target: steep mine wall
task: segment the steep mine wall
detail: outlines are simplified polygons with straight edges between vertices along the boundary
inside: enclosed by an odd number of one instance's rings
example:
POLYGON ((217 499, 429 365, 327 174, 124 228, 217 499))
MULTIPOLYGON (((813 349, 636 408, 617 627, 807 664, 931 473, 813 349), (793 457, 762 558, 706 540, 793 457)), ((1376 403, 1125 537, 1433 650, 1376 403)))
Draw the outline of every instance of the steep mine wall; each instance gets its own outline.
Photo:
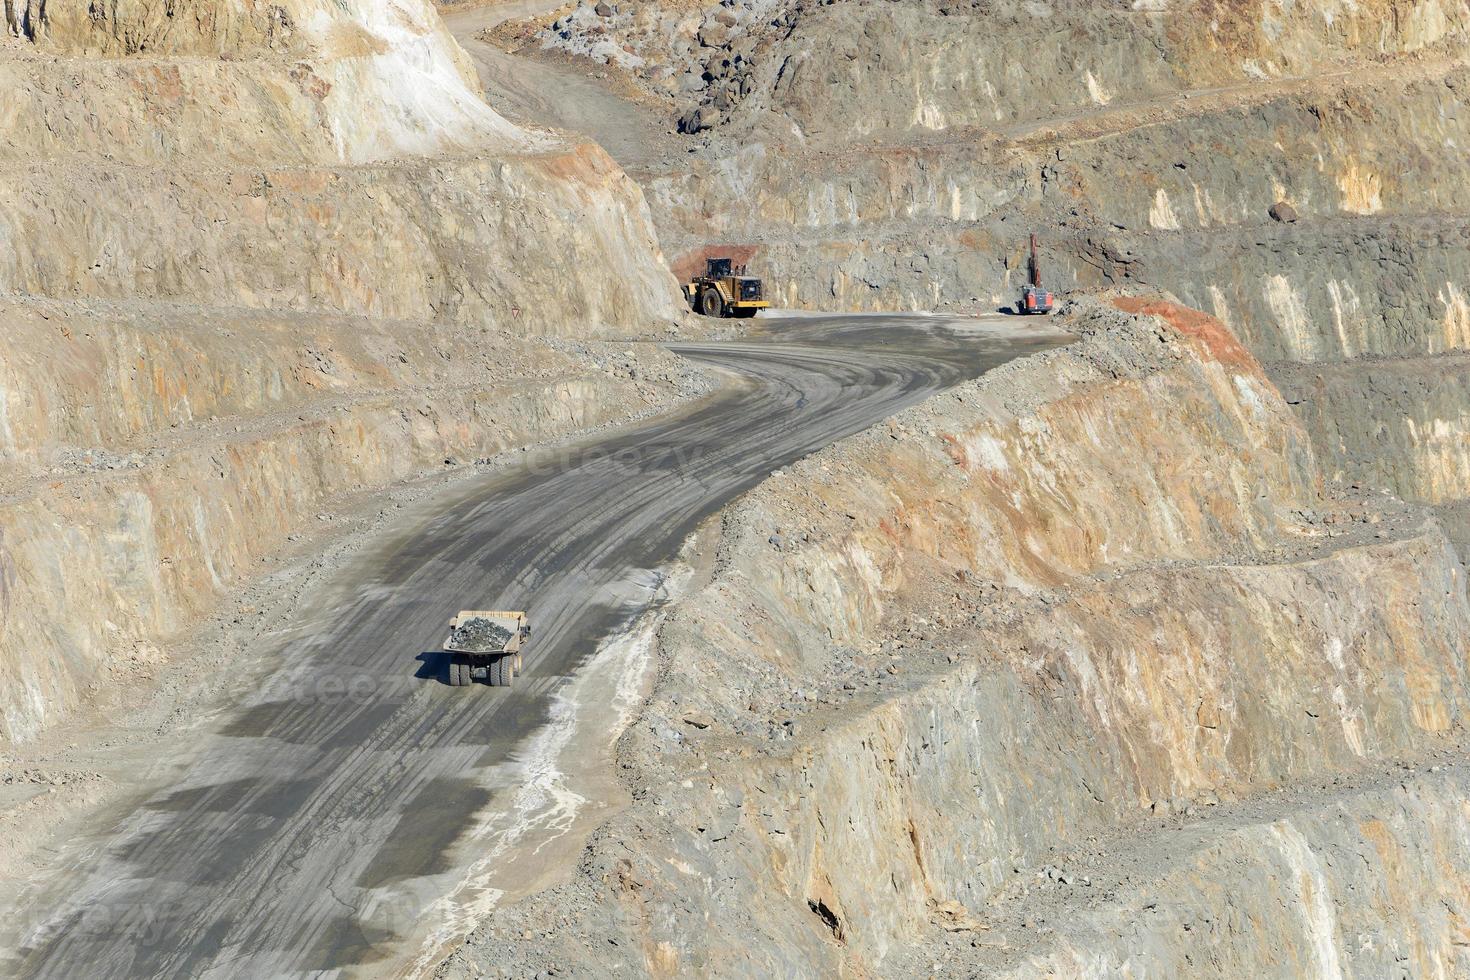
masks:
POLYGON ((1304 394, 1298 406, 1330 474, 1449 506, 1470 497, 1458 447, 1465 441, 1457 361, 1440 355, 1466 348, 1470 285, 1464 214, 1470 186, 1454 163, 1467 141, 1465 34, 1470 12, 1462 2, 1392 3, 1369 6, 1313 3, 1052 4, 1044 11, 1012 4, 736 3, 702 8, 644 3, 604 18, 583 4, 539 32, 538 44, 602 61, 676 116, 693 153, 645 179, 663 244, 678 262, 733 247, 769 279, 771 295, 784 306, 859 310, 1010 307, 1024 278, 1026 236, 1040 232, 1044 283, 1061 294, 1131 282, 1171 294, 1224 320, 1282 383, 1304 394), (1320 398, 1302 385, 1312 364, 1343 387, 1320 398), (1383 388, 1383 357, 1401 359, 1392 391, 1383 388))
MULTIPOLYGON (((1125 894, 1174 903, 1158 919, 1214 909, 1225 965, 1366 952, 1425 939, 1424 962, 1446 953, 1440 921, 1364 904, 1344 889, 1304 900, 1283 868, 1247 887, 1287 894, 1308 918, 1326 904, 1326 932, 1292 932, 1294 918, 1257 942, 1220 919, 1220 896, 1247 876, 1238 863, 1202 859, 1174 877, 1163 860, 1200 838, 1234 855, 1259 838, 1228 836, 1216 826, 1286 787, 1373 778, 1387 763, 1432 751, 1464 716, 1470 612, 1461 563, 1437 523, 1390 498, 1326 492, 1305 432, 1254 360, 1218 321, 1162 302, 1131 300, 1136 317, 1093 306, 1072 321, 1081 343, 1005 367, 779 473, 726 514, 714 581, 678 606, 661 632, 655 694, 620 744, 620 763, 635 802, 595 834, 574 881, 495 917, 441 972, 446 976, 609 963, 652 975, 936 972, 932 954, 942 952, 958 976, 1007 964, 1019 975, 1047 975, 1047 966, 1130 962, 1136 949, 1176 966, 1192 952, 1187 936, 1049 909, 1042 932, 1019 882, 1052 881, 1068 854, 1140 852, 1115 891, 1079 891, 1078 909, 1125 894)), ((1290 826, 1325 847, 1361 832, 1406 855, 1426 845, 1435 808, 1463 805, 1460 781, 1406 822, 1337 831, 1304 811, 1290 826)), ((1340 807, 1367 820, 1372 803, 1344 792, 1340 807)), ((1439 852, 1449 874, 1464 876, 1452 852, 1439 852)), ((1283 858, 1305 861, 1310 842, 1283 858)))
POLYGON ((674 282, 662 263, 640 194, 600 149, 585 144, 544 154, 387 166, 181 174, 160 185, 156 169, 74 173, 11 171, 0 183, 0 237, 14 244, 0 261, 0 287, 25 295, 144 300, 491 324, 514 332, 581 336, 635 336, 666 328, 680 316, 674 282))
MULTIPOLYGON (((1184 105, 1117 107, 1098 117, 1062 118, 1004 136, 982 130, 960 130, 898 146, 872 143, 777 150, 760 144, 735 150, 713 164, 647 180, 664 245, 674 254, 714 241, 747 245, 786 299, 796 304, 883 308, 1010 303, 1020 280, 1020 249, 1030 226, 1043 229, 1043 270, 1048 282, 1063 289, 1134 275, 1230 317, 1265 358, 1280 357, 1274 322, 1255 330, 1252 313, 1269 307, 1260 267, 1276 263, 1267 277, 1297 274, 1305 290, 1317 279, 1354 280, 1360 293, 1429 287, 1430 298, 1464 294, 1464 276, 1434 255, 1459 246, 1454 218, 1436 220, 1465 208, 1465 182, 1446 178, 1437 160, 1468 138, 1462 93, 1470 79, 1457 59, 1424 59, 1334 80, 1289 82, 1256 91, 1201 94, 1184 105), (1416 245, 1424 257, 1422 270, 1382 253, 1416 245), (1282 226, 1268 217, 1274 203, 1288 202, 1297 223, 1282 226), (1290 252, 1312 237, 1321 240, 1294 265, 1290 252), (1353 245, 1333 246, 1344 234, 1353 245)), ((1298 305, 1329 324, 1335 311, 1326 293, 1298 305)), ((1392 294, 1353 315, 1371 319, 1382 305, 1401 320, 1417 310, 1395 312, 1392 294)))
POLYGON ((0 429, 0 457, 17 467, 53 468, 93 450, 98 456, 152 453, 175 430, 227 419, 241 427, 284 417, 288 422, 325 405, 347 405, 364 398, 424 399, 439 391, 485 389, 501 385, 551 385, 568 378, 628 386, 650 401, 667 394, 660 386, 678 372, 671 357, 642 351, 651 363, 639 382, 634 355, 593 345, 526 346, 514 334, 454 325, 360 317, 303 316, 224 308, 173 307, 138 303, 99 305, 37 300, 6 302, 0 309, 13 339, 0 370, 4 425, 0 429))
POLYGON ((1248 78, 1305 74, 1342 58, 1415 50, 1462 34, 1470 20, 1462 4, 1430 0, 1405 17, 1386 16, 1386 8, 1400 5, 1297 4, 1288 9, 1272 4, 1183 3, 1152 10, 1084 3, 1056 4, 1043 13, 1019 4, 927 5, 842 4, 798 6, 794 24, 782 41, 789 60, 762 72, 771 59, 758 60, 751 91, 737 104, 736 121, 762 110, 783 116, 805 135, 858 136, 880 131, 992 125, 1053 115, 1073 107, 1147 98, 1178 89, 1226 84, 1248 78))
POLYGON ((1343 218, 1281 229, 1262 228, 1236 234, 1196 233, 1153 237, 1134 254, 1148 279, 1180 279, 1179 295, 1229 321, 1263 359, 1310 363, 1343 361, 1366 356, 1419 356, 1465 349, 1470 342, 1470 293, 1470 234, 1461 222, 1443 218, 1343 218))
POLYGON ((1387 489, 1429 503, 1449 503, 1470 497, 1470 474, 1465 467, 1466 417, 1462 353, 1469 342, 1470 243, 1462 222, 1439 214, 1422 217, 1354 216, 1266 229, 1174 233, 1151 237, 1130 255, 1131 274, 1153 281, 1180 281, 1179 298, 1212 311, 1235 327, 1255 351, 1270 360, 1270 371, 1309 428, 1327 470, 1337 478, 1387 489))
POLYGON ((557 144, 550 134, 526 132, 504 120, 479 98, 472 73, 458 64, 460 53, 449 39, 428 33, 408 44, 418 49, 413 66, 400 63, 404 55, 377 38, 364 50, 335 55, 332 50, 307 60, 141 56, 110 58, 47 55, 26 49, 0 64, 0 76, 12 94, 0 112, 7 128, 0 158, 166 167, 181 157, 217 166, 277 167, 291 165, 368 163, 447 153, 511 152, 557 144))
POLYGON ((10 332, 10 353, 0 374, 0 445, 9 473, 0 512, 0 564, 6 585, 0 628, 0 715, 7 738, 26 739, 98 689, 124 681, 159 658, 158 644, 195 623, 225 594, 261 574, 263 561, 349 495, 360 496, 430 472, 493 457, 669 404, 684 371, 654 351, 563 353, 502 334, 373 319, 290 318, 233 310, 163 310, 153 304, 97 313, 53 302, 9 305, 0 313, 10 332))
POLYGON ((879 133, 1000 125, 1192 89, 1308 74, 1343 62, 1416 52, 1462 38, 1470 22, 1470 9, 1455 0, 1347 4, 1329 0, 1292 4, 1205 1, 1149 4, 1066 2, 1039 7, 1006 0, 968 3, 776 2, 748 0, 693 9, 684 4, 641 4, 600 17, 592 4, 580 3, 539 35, 542 45, 622 67, 652 95, 665 97, 687 132, 725 128, 741 135, 791 133, 805 139, 849 139, 879 133))
POLYGON ((326 12, 326 5, 296 2, 268 8, 226 0, 208 0, 181 11, 145 0, 125 0, 105 5, 91 5, 69 0, 44 3, 28 0, 6 0, 7 25, 12 33, 24 37, 42 50, 113 57, 140 54, 189 55, 219 55, 229 52, 249 57, 268 54, 299 55, 309 50, 309 36, 296 25, 310 21, 313 15, 326 12))
POLYGON ((1281 365, 1273 370, 1277 382, 1302 419, 1335 479, 1385 488, 1407 498, 1438 502, 1462 499, 1470 482, 1470 447, 1464 435, 1470 427, 1464 379, 1469 367, 1463 354, 1439 357, 1363 361, 1344 364, 1281 365))
MULTIPOLYGON (((1050 190, 1127 229, 1168 231, 1269 224, 1268 211, 1275 202, 1288 201, 1297 218, 1385 214, 1417 215, 1465 209, 1470 191, 1461 180, 1445 180, 1438 165, 1447 147, 1463 142, 1469 125, 1461 110, 1470 76, 1460 59, 1428 58, 1372 66, 1350 75, 1287 84, 1258 93, 1200 94, 1173 119, 1120 109, 1113 126, 1077 124, 1059 158, 1048 162, 1050 190)), ((1057 154, 1054 136, 1044 130, 1022 136, 1019 147, 1057 154)))
MULTIPOLYGON (((277 8, 304 45, 301 61, 227 48, 240 38, 223 12, 194 11, 231 58, 180 57, 171 30, 155 43, 128 42, 127 57, 55 57, 42 51, 87 52, 105 21, 72 24, 63 4, 45 8, 56 23, 11 65, 19 96, 3 118, 8 136, 0 156, 14 163, 0 187, 0 240, 8 244, 0 268, 0 290, 29 295, 131 299, 492 323, 520 333, 637 336, 676 320, 681 308, 674 282, 665 269, 639 189, 597 147, 523 130, 504 120, 480 99, 473 69, 426 4, 374 4, 352 12, 310 6, 277 8), (605 275, 579 275, 595 266, 605 275)), ((113 12, 151 22, 152 7, 124 5, 113 12)))
MULTIPOLYGON (((782 303, 868 309, 1010 303, 1016 288, 1018 249, 1028 230, 1042 231, 1048 282, 1065 290, 1134 276, 1215 309, 1194 295, 1219 282, 1178 266, 1204 259, 1231 269, 1260 235, 1275 235, 1267 212, 1280 201, 1287 222, 1355 216, 1429 217, 1464 210, 1465 182, 1445 173, 1443 163, 1465 139, 1463 38, 1470 9, 1438 1, 1379 5, 1182 3, 1133 8, 1091 4, 1052 4, 1044 15, 1019 5, 738 3, 701 9, 645 3, 604 17, 582 4, 536 35, 539 45, 606 61, 650 95, 702 116, 689 135, 691 158, 645 176, 664 244, 675 256, 716 244, 742 246, 772 279, 782 303), (1226 248, 1201 256, 1223 227, 1240 233, 1226 248), (1154 234, 1200 230, 1196 248, 1154 234)), ((1377 260, 1369 247, 1313 258, 1361 281, 1361 266, 1377 260)), ((1239 306, 1264 303, 1254 268, 1238 276, 1251 297, 1228 297, 1239 306)), ((1318 280, 1322 271, 1285 262, 1272 274, 1318 280)), ((1464 293, 1464 282, 1449 274, 1429 295, 1464 293)), ((1314 301, 1308 315, 1327 318, 1333 308, 1314 301)), ((1253 344, 1262 339, 1243 319, 1238 328, 1253 344)))
POLYGON ((498 116, 480 97, 474 68, 446 31, 432 7, 417 0, 389 0, 357 4, 288 0, 268 7, 239 0, 197 0, 180 6, 132 0, 107 5, 62 1, 21 5, 5 72, 22 75, 12 115, 21 136, 73 153, 97 150, 88 137, 117 142, 105 149, 126 161, 192 145, 205 157, 231 156, 261 164, 283 156, 352 162, 444 153, 450 149, 509 150, 536 142, 532 136, 498 116), (38 109, 56 120, 50 135, 33 121, 38 109))
POLYGON ((473 67, 427 4, 412 0, 358 4, 292 0, 269 6, 231 1, 83 3, 7 3, 0 120, 0 318, 9 341, 0 373, 0 456, 7 464, 0 513, 0 739, 28 739, 98 694, 146 675, 227 595, 255 581, 284 547, 319 526, 318 516, 423 476, 664 407, 700 387, 643 338, 675 332, 682 308, 639 190, 598 147, 511 125, 482 100, 473 67))
POLYGON ((997 977, 1169 975, 1456 976, 1468 969, 1461 909, 1467 897, 1465 840, 1456 832, 1470 788, 1463 766, 1435 766, 1416 772, 1403 772, 1328 798, 1310 796, 1286 806, 1235 813, 1180 832, 1168 851, 1164 871, 1144 888, 1100 876, 1089 888, 1056 885, 1057 896, 1042 914, 1058 911, 1065 917, 1028 956, 985 956, 983 969, 997 977), (1117 898, 1087 908, 1074 893, 1117 885, 1117 898))

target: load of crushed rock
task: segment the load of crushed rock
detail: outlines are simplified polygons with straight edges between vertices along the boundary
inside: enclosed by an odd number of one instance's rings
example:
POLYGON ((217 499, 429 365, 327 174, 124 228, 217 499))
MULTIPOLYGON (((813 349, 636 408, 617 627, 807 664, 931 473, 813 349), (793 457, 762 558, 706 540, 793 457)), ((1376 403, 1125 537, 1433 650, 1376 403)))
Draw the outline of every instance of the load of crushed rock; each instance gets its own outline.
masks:
POLYGON ((470 652, 494 652, 502 650, 510 639, 513 631, 499 621, 483 617, 476 617, 466 620, 452 629, 448 644, 450 648, 470 652))

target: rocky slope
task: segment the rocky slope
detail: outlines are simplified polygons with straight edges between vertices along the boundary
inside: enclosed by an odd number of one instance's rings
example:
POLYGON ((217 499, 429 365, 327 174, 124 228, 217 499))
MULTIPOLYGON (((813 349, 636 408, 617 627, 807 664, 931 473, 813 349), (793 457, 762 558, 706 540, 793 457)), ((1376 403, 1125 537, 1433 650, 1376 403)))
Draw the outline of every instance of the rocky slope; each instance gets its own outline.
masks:
POLYGON ((430 7, 415 0, 354 3, 84 3, 8 3, 0 80, 8 94, 0 121, 0 309, 9 351, 0 369, 0 456, 6 464, 0 535, 0 738, 26 740, 82 702, 147 669, 224 595, 251 581, 275 551, 317 525, 317 514, 402 481, 660 407, 688 390, 670 357, 633 340, 674 330, 680 311, 639 191, 598 147, 507 123, 481 99, 472 67, 430 7))
POLYGON ((623 74, 688 134, 694 162, 674 160, 648 178, 659 189, 657 217, 671 249, 720 240, 779 248, 790 237, 830 253, 800 262, 795 250, 768 257, 773 272, 795 299, 820 304, 834 286, 839 304, 889 308, 930 292, 941 303, 1012 299, 1006 270, 1021 233, 1002 219, 1018 218, 1053 239, 1071 238, 1068 227, 1086 232, 1175 227, 1169 208, 1199 209, 1206 223, 1266 223, 1268 208, 1279 199, 1327 213, 1424 207, 1395 199, 1400 171, 1376 164, 1389 158, 1435 159, 1460 114, 1434 111, 1446 62, 1458 66, 1469 13, 1456 3, 1311 4, 1087 4, 775 3, 746 1, 726 5, 640 4, 625 10, 580 3, 525 39, 527 46, 592 58, 623 74), (1061 161, 1076 152, 1103 166, 1099 185, 1075 194, 1061 161), (863 259, 886 243, 917 246, 912 264, 888 271, 863 259), (1212 157, 1186 174, 1174 167, 1193 146, 1212 157), (966 269, 938 264, 978 251, 966 269), (731 200, 757 194, 758 208, 731 207, 731 200))
POLYGON ((1425 511, 1377 493, 1341 493, 1323 478, 1305 431, 1255 360, 1218 320, 1160 300, 1122 298, 1075 315, 1082 343, 1013 364, 779 473, 725 516, 715 576, 662 627, 656 690, 618 749, 632 804, 595 834, 571 882, 496 915, 439 973, 446 977, 628 969, 638 974, 1125 975, 1145 962, 1173 975, 1385 970, 1409 962, 1409 973, 1451 973, 1463 966, 1456 906, 1467 870, 1463 854, 1437 823, 1466 803, 1462 753, 1405 782, 1398 771, 1452 748, 1469 690, 1465 571, 1442 529, 1425 511))
POLYGON ((640 171, 665 245, 685 272, 711 250, 734 251, 768 276, 779 303, 818 308, 991 308, 1012 304, 1023 275, 1026 234, 1040 232, 1046 281, 1062 291, 1133 282, 1166 291, 1226 322, 1261 360, 1305 423, 1328 474, 1453 509, 1470 499, 1463 380, 1470 273, 1464 216, 1470 189, 1457 162, 1467 141, 1467 6, 1441 0, 1397 0, 1374 4, 1175 1, 1152 3, 736 2, 576 5, 499 36, 527 54, 592 59, 683 132, 687 152, 640 171))
POLYGON ((327 511, 417 476, 663 406, 692 388, 681 368, 637 339, 672 327, 679 305, 654 235, 685 264, 718 247, 769 271, 778 303, 853 308, 996 306, 1013 298, 1025 232, 1041 230, 1054 285, 1130 285, 1128 294, 1070 309, 1079 344, 1012 365, 781 472, 725 515, 712 580, 675 608, 659 633, 657 686, 617 748, 629 804, 594 835, 568 881, 488 917, 440 975, 566 973, 951 975, 1464 974, 1467 855, 1454 829, 1468 802, 1463 729, 1470 609, 1459 555, 1470 491, 1460 374, 1470 329, 1461 178, 1444 160, 1464 144, 1465 5, 1447 0, 1340 3, 749 3, 579 6, 520 32, 530 47, 602 61, 693 150, 637 171, 651 203, 601 150, 508 122, 485 105, 463 54, 419 1, 92 5, 8 0, 0 73, 10 97, 0 109, 0 309, 10 353, 0 366, 0 735, 24 740, 166 659, 168 646, 327 511))

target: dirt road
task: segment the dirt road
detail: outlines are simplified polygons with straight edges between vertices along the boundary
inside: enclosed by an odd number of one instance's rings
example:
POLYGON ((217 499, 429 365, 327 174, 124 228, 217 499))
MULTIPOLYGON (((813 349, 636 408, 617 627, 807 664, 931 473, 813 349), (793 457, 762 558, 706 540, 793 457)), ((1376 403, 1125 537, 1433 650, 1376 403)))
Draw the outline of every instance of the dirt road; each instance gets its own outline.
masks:
POLYGON ((619 696, 617 676, 568 700, 579 670, 662 598, 670 564, 697 523, 774 469, 954 382, 1061 340, 1040 324, 867 316, 761 321, 762 342, 684 346, 678 351, 730 374, 731 384, 692 410, 601 442, 538 456, 463 493, 348 570, 283 639, 278 670, 254 698, 217 720, 183 779, 105 821, 78 847, 72 873, 30 899, 31 914, 0 927, 15 954, 5 971, 29 977, 276 976, 321 971, 382 975, 407 971, 421 952, 449 942, 495 901, 482 890, 472 908, 462 896, 488 854, 502 854, 500 874, 519 860, 529 881, 546 872, 548 843, 569 835, 577 808, 588 802, 554 768, 592 760, 608 731, 568 729, 568 714, 595 713, 619 696), (450 617, 460 607, 526 608, 536 629, 515 689, 449 688, 438 649, 450 617), (548 754, 544 734, 561 730, 568 735, 548 754))

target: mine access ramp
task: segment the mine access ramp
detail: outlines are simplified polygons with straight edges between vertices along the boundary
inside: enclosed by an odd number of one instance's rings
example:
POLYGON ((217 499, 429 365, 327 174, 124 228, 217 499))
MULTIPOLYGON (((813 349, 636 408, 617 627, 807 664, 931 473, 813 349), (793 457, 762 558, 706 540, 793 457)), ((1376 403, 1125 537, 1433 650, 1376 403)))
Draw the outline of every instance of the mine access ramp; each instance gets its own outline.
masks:
POLYGON ((508 687, 512 685, 515 674, 521 671, 523 646, 531 631, 524 611, 486 610, 463 610, 450 620, 450 632, 443 648, 449 653, 448 682, 451 686, 467 686, 480 676, 491 686, 508 687))

